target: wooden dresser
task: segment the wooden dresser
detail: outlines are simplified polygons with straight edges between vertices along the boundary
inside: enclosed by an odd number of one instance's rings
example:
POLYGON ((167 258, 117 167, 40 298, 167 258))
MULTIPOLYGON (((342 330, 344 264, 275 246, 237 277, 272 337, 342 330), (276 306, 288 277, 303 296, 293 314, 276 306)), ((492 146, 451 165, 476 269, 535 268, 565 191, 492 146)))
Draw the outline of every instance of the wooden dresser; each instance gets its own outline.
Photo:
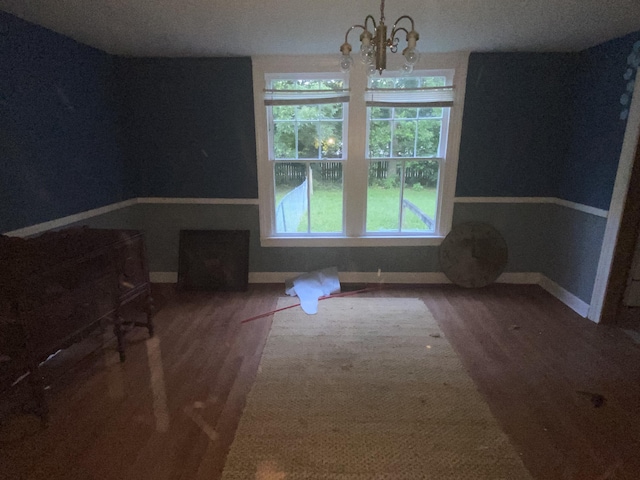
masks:
POLYGON ((0 236, 0 353, 0 392, 8 389, 22 376, 27 373, 36 403, 36 411, 46 421, 48 410, 39 365, 51 355, 79 340, 96 328, 100 322, 110 322, 118 341, 118 349, 121 361, 125 360, 125 331, 131 327, 144 325, 153 336, 152 312, 153 308, 144 241, 141 232, 130 230, 109 230, 82 228, 75 228, 42 234, 38 237, 27 239, 0 236), (143 302, 147 321, 139 322, 123 319, 122 306, 134 300, 143 302))

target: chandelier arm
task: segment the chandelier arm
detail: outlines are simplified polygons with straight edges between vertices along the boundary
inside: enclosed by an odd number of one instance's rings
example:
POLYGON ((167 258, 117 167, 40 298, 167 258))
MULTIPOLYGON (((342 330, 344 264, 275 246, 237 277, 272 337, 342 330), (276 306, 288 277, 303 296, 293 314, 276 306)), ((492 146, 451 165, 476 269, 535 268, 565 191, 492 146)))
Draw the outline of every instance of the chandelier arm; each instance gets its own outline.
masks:
POLYGON ((396 20, 393 25, 392 31, 395 31, 396 29, 397 24, 402 20, 404 19, 408 19, 411 23, 411 30, 415 30, 414 22, 413 18, 407 15, 403 15, 396 20))
POLYGON ((367 17, 365 19, 364 26, 366 31, 367 30, 368 32, 368 23, 370 19, 373 25, 374 32, 377 27, 376 21, 372 15, 367 15, 367 17))
POLYGON ((364 30, 365 31, 367 31, 366 27, 358 24, 359 25, 353 25, 346 31, 345 36, 345 43, 348 43, 348 36, 351 31, 357 28, 360 28, 364 30))
POLYGON ((407 29, 403 27, 398 27, 393 29, 388 40, 389 44, 393 44, 394 39, 398 40, 399 43, 399 39, 396 38, 397 33, 401 31, 403 31, 408 35, 409 33, 407 29))

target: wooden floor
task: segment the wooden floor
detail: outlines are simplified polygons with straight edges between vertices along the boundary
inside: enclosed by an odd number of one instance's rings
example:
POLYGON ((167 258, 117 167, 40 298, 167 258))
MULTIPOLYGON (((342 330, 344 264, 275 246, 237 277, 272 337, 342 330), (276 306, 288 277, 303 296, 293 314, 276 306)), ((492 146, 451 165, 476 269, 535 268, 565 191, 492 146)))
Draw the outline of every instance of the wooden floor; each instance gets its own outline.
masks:
MULTIPOLYGON (((252 384, 271 322, 271 316, 241 325, 242 320, 273 309, 283 290, 283 285, 252 285, 247 293, 181 294, 169 297, 156 317, 156 338, 148 341, 144 329, 131 334, 125 364, 118 363, 113 341, 87 355, 87 344, 62 353, 49 362, 51 421, 48 428, 40 430, 38 421, 27 415, 7 417, 0 426, 0 479, 218 479, 247 395, 252 384)), ((640 479, 640 348, 627 334, 613 327, 598 326, 581 318, 537 286, 498 285, 479 290, 464 290, 450 286, 392 287, 360 295, 382 297, 420 297, 429 307, 534 478, 541 480, 640 479), (604 405, 596 408, 589 393, 605 396, 604 405)))

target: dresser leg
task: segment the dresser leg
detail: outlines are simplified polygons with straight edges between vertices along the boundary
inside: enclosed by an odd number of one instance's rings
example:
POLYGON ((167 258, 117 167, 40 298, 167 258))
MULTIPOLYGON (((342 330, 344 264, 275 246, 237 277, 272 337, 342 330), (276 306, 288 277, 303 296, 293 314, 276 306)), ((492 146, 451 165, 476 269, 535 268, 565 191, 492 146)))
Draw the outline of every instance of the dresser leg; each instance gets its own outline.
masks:
POLYGON ((114 322, 114 333, 117 337, 118 349, 120 359, 120 363, 125 361, 125 342, 124 333, 122 328, 123 318, 116 314, 114 322))
POLYGON ((146 304, 145 308, 147 319, 147 327, 150 338, 154 336, 154 332, 153 315, 155 310, 153 297, 151 295, 147 295, 146 304))
POLYGON ((40 417, 42 426, 45 427, 48 425, 49 417, 49 410, 46 397, 44 380, 37 367, 32 365, 30 369, 30 384, 36 404, 34 413, 40 417))

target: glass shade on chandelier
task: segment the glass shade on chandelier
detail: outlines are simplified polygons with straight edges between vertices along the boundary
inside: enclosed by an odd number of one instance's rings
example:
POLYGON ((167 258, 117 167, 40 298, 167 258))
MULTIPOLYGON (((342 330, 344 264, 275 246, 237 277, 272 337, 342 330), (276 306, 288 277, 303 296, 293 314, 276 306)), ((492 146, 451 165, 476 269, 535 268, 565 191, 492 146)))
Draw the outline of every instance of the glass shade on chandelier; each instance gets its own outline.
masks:
POLYGON ((397 52, 399 40, 397 36, 402 30, 406 35, 407 46, 402 52, 405 61, 401 71, 405 74, 412 73, 414 65, 419 61, 419 53, 415 47, 420 35, 415 31, 413 19, 406 15, 399 17, 393 24, 390 35, 388 37, 384 14, 384 0, 381 0, 381 17, 377 24, 372 15, 367 16, 363 25, 352 25, 345 34, 345 41, 340 48, 342 55, 340 64, 341 70, 345 73, 349 71, 353 64, 353 59, 351 55, 352 47, 348 42, 348 34, 355 29, 363 29, 360 38, 360 59, 365 65, 369 76, 377 71, 381 74, 386 68, 386 58, 387 48, 393 53, 397 52), (398 25, 404 20, 410 22, 410 30, 398 25))

